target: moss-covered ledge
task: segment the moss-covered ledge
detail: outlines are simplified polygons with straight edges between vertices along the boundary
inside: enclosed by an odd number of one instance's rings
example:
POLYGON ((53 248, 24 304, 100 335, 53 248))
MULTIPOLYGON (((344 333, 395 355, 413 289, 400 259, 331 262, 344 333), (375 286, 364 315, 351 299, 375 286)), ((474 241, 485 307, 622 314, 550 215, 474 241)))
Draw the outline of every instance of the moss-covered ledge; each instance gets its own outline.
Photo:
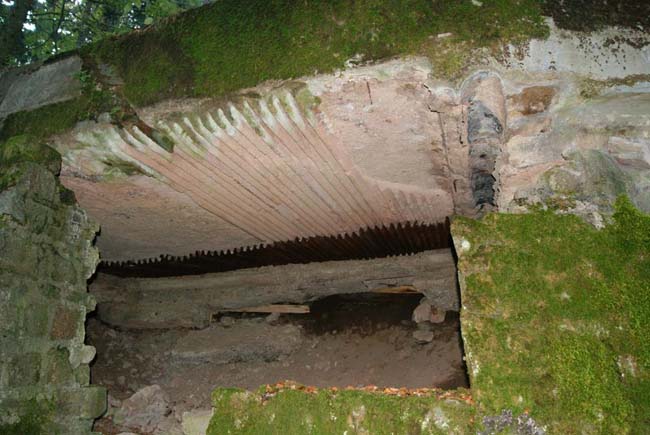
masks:
POLYGON ((619 199, 613 224, 599 231, 574 216, 560 216, 548 211, 522 215, 492 214, 479 221, 456 219, 452 231, 459 258, 462 305, 461 321, 473 397, 476 401, 478 413, 489 431, 511 422, 510 428, 516 426, 516 417, 524 413, 549 434, 644 434, 650 426, 650 217, 639 213, 627 199, 619 199))
POLYGON ((458 75, 472 60, 474 49, 481 47, 496 47, 504 43, 545 36, 549 31, 542 18, 540 0, 483 0, 481 7, 469 1, 443 0, 382 0, 300 1, 222 0, 172 17, 146 29, 108 38, 80 49, 82 92, 80 97, 31 110, 10 114, 0 129, 0 141, 25 132, 43 138, 68 130, 78 121, 95 118, 101 112, 114 112, 115 118, 134 115, 128 106, 141 107, 172 98, 204 97, 221 98, 269 80, 284 80, 319 73, 326 73, 357 63, 369 62, 409 54, 425 55, 432 59, 438 75, 445 76, 458 75), (443 32, 447 37, 437 38, 443 32))
POLYGON ((393 389, 379 390, 375 388, 338 390, 334 388, 321 390, 292 383, 284 383, 281 387, 267 386, 255 392, 229 388, 218 388, 213 394, 214 413, 206 435, 244 434, 257 435, 273 434, 298 435, 310 434, 319 435, 342 434, 433 434, 437 435, 458 434, 473 434, 474 412, 471 396, 464 390, 449 392, 438 390, 419 390, 393 389))
POLYGON ((324 1, 310 0, 297 2, 292 0, 223 0, 207 6, 181 14, 143 31, 108 39, 82 50, 82 56, 92 58, 96 63, 110 65, 124 82, 124 94, 131 103, 139 106, 174 97, 211 97, 220 96, 273 79, 281 80, 330 71, 345 67, 347 60, 370 61, 403 54, 421 54, 434 53, 437 47, 435 35, 450 32, 453 42, 470 42, 470 47, 484 47, 494 43, 545 36, 548 30, 542 19, 540 2, 536 0, 483 0, 480 6, 470 1, 444 0, 360 0, 324 1))

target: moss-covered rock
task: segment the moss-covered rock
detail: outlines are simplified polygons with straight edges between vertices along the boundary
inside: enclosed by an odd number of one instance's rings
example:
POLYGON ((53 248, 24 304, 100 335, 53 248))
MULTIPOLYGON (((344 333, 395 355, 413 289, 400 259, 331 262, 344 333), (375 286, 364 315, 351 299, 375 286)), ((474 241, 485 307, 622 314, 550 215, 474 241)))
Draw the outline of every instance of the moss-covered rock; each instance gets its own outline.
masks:
POLYGON ((453 225, 452 232, 458 249, 462 304, 461 322, 473 396, 481 416, 498 416, 505 410, 530 416, 550 434, 642 434, 649 428, 650 399, 650 218, 636 210, 628 200, 620 199, 617 204, 614 223, 599 231, 574 216, 560 216, 548 211, 522 215, 492 214, 479 221, 458 218, 453 225))
POLYGON ((57 151, 50 147, 37 141, 32 137, 28 135, 19 135, 11 138, 3 143, 0 143, 0 163, 7 171, 10 166, 24 162, 31 162, 42 165, 54 175, 58 175, 61 168, 61 156, 57 151))
MULTIPOLYGON (((348 60, 371 61, 401 54, 424 54, 437 52, 436 34, 453 32, 452 38, 445 40, 445 45, 460 43, 465 52, 496 43, 546 35, 547 29, 542 20, 539 1, 533 0, 486 0, 479 6, 469 1, 444 0, 433 2, 422 0, 395 1, 391 0, 335 1, 247 1, 225 0, 179 15, 145 31, 107 39, 83 50, 83 55, 101 65, 111 65, 123 81, 124 96, 134 105, 147 105, 166 98, 194 96, 220 96, 273 79, 287 79, 343 68, 348 60)), ((450 65, 446 62, 442 70, 458 69, 468 60, 460 57, 450 65)))
POLYGON ((346 433, 365 434, 472 434, 474 408, 465 402, 467 396, 464 391, 452 394, 440 392, 402 397, 376 392, 353 390, 310 390, 295 385, 291 388, 276 390, 263 389, 255 393, 243 390, 219 388, 213 394, 214 413, 207 434, 211 435, 222 434, 340 434, 346 433))

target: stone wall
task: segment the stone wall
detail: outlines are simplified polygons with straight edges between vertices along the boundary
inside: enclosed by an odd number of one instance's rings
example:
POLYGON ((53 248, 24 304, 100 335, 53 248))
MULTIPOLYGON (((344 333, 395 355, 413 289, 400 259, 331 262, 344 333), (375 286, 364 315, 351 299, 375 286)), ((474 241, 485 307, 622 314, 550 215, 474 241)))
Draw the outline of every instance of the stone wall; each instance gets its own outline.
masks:
POLYGON ((21 138, 0 145, 0 434, 88 434, 91 430, 93 420, 105 411, 106 393, 102 387, 90 387, 89 362, 94 358, 95 348, 84 345, 84 324, 86 313, 94 309, 94 299, 87 292, 86 281, 93 272, 98 261, 98 251, 92 244, 98 228, 76 204, 73 194, 60 184, 57 177, 60 166, 60 156, 47 146, 36 146, 21 138))

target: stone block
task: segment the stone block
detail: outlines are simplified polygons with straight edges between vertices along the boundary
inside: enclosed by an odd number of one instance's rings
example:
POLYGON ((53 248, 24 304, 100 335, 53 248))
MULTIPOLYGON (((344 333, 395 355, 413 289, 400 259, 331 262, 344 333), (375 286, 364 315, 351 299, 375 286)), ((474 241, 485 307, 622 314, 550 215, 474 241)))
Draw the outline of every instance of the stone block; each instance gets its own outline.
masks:
POLYGON ((14 80, 8 88, 4 97, 0 103, 0 119, 12 113, 25 110, 31 110, 45 105, 63 101, 77 97, 81 90, 81 83, 77 75, 81 69, 81 59, 77 56, 72 56, 50 63, 40 68, 14 80))
POLYGON ((192 410, 194 411, 184 412, 182 416, 182 427, 184 435, 202 435, 206 433, 214 410, 192 410))
POLYGON ((75 369, 83 364, 89 364, 94 358, 96 354, 96 349, 92 346, 82 345, 80 346, 75 346, 71 348, 70 356, 69 360, 71 365, 75 369))
POLYGON ((107 393, 104 387, 91 386, 70 390, 61 390, 57 395, 57 409, 61 415, 75 415, 82 419, 92 419, 97 418, 103 414, 106 410, 107 400, 107 393))
POLYGON ((64 348, 55 348, 48 351, 44 358, 44 364, 45 368, 42 382, 47 384, 62 385, 70 385, 75 383, 75 375, 69 362, 69 351, 64 348))
POLYGON ((37 303, 33 303, 28 306, 21 309, 23 318, 22 331, 25 336, 34 337, 46 337, 48 330, 50 313, 49 312, 49 306, 44 304, 37 303))
POLYGON ((15 356, 10 361, 7 370, 7 383, 9 387, 22 387, 36 385, 39 381, 41 369, 41 355, 35 352, 31 352, 15 356))
POLYGON ((81 365, 74 370, 75 379, 78 384, 82 386, 88 386, 90 383, 90 369, 89 365, 81 365))
POLYGON ((58 306, 55 312, 51 330, 50 337, 55 340, 60 340, 72 339, 77 335, 80 323, 83 323, 82 310, 75 310, 62 306, 58 306))
POLYGON ((133 395, 124 401, 119 409, 115 412, 113 420, 119 425, 130 428, 140 430, 147 433, 154 432, 167 414, 169 414, 170 407, 169 402, 169 397, 159 385, 150 385, 139 390, 133 395))

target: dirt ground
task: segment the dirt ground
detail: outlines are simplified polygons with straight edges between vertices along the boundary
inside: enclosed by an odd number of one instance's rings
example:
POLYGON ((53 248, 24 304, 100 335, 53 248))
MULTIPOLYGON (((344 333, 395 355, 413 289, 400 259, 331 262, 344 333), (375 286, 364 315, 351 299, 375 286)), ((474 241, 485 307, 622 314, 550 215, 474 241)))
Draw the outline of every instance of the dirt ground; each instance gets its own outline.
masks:
MULTIPOLYGON (((311 314, 286 314, 281 316, 229 315, 219 318, 208 328, 201 330, 188 329, 124 331, 116 330, 95 319, 89 319, 87 342, 97 348, 97 357, 92 366, 92 383, 107 387, 111 401, 119 403, 144 386, 157 384, 169 395, 173 414, 180 416, 185 411, 210 408, 210 393, 217 386, 253 389, 265 384, 288 380, 319 387, 337 386, 420 387, 454 388, 467 386, 467 379, 462 357, 458 314, 449 312, 444 323, 417 325, 411 321, 411 314, 421 296, 394 295, 358 296, 328 298, 311 306, 311 314), (419 343, 412 335, 418 328, 432 329, 434 338, 430 343, 419 343)), ((107 417, 98 422, 95 429, 110 435, 120 432, 107 417)))

